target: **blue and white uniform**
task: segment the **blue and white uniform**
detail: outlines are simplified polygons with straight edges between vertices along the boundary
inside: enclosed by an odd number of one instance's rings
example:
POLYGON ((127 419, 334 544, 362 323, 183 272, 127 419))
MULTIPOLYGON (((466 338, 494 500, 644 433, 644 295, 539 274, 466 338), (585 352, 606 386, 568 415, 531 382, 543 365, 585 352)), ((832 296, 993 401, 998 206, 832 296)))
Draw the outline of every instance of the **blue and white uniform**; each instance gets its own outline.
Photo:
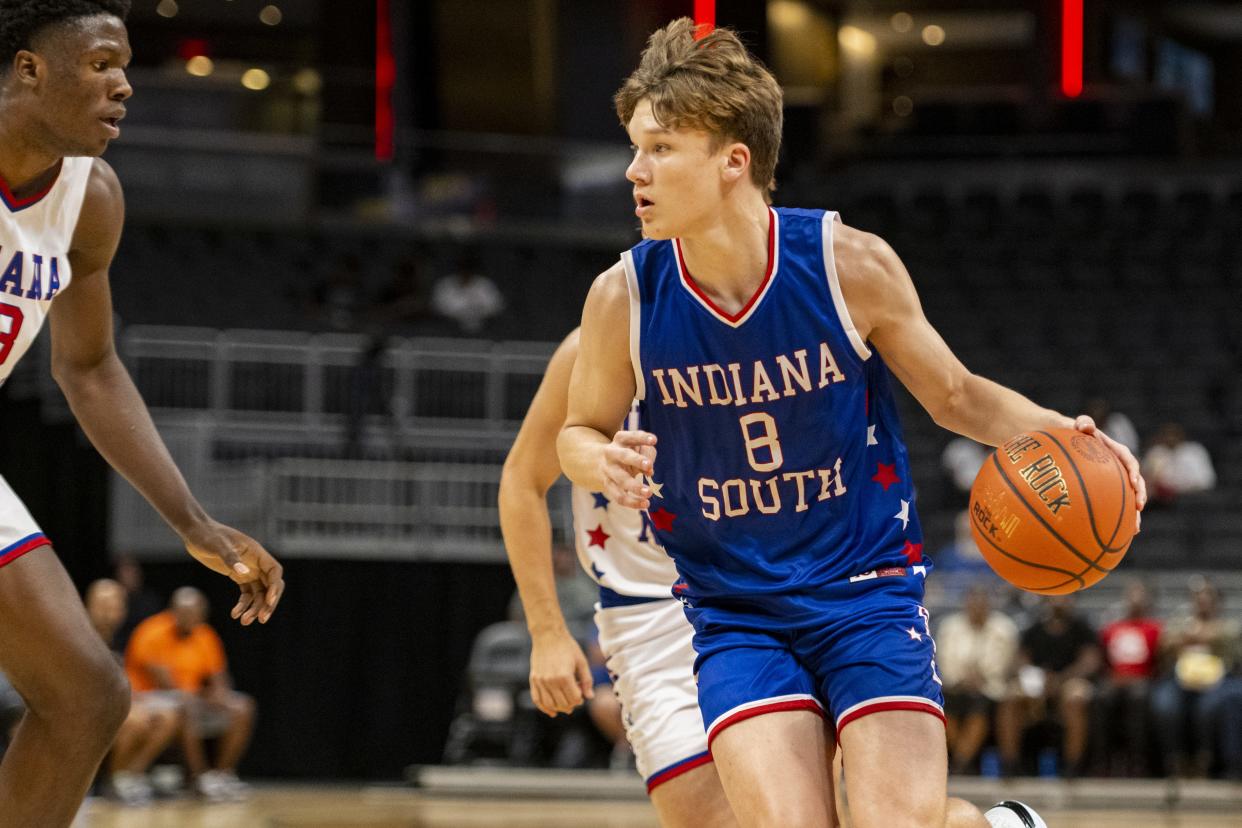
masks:
MULTIPOLYGON (((93 164, 93 158, 63 158, 60 170, 50 185, 41 192, 21 199, 14 197, 6 183, 0 178, 0 385, 6 380, 37 336, 56 296, 68 287, 72 276, 68 256, 93 164)), ((49 542, 23 504, 6 482, 0 479, 0 567, 11 562, 27 552, 49 542)))
POLYGON ((828 713, 837 730, 869 711, 921 709, 942 717, 942 696, 922 593, 930 562, 924 558, 909 466, 886 368, 851 323, 837 276, 832 245, 836 213, 815 210, 770 209, 768 273, 749 303, 732 316, 717 308, 687 273, 678 240, 644 241, 623 255, 631 301, 631 352, 643 424, 659 438, 650 520, 683 579, 675 589, 695 629, 700 706, 711 738, 728 725, 765 711, 807 709, 828 713))
MULTIPOLYGON (((577 550, 582 567, 601 587, 595 618, 601 650, 622 708, 627 737, 634 750, 637 768, 649 791, 710 760, 694 675, 693 629, 670 589, 679 577, 671 559, 655 541, 653 523, 645 513, 612 503, 603 495, 574 487, 572 497, 577 550)), ((635 410, 626 425, 627 430, 639 427, 635 410)))

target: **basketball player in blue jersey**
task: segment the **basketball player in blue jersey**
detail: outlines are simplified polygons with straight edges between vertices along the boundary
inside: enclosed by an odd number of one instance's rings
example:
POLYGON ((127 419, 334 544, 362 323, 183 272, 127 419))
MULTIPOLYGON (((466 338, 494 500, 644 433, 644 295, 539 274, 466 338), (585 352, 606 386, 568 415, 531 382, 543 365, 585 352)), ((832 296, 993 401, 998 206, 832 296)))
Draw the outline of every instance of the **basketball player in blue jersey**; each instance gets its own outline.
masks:
MULTIPOLYGON (((117 135, 131 89, 124 71, 132 55, 124 22, 129 0, 0 0, 0 267, 0 383, 5 379, 50 316, 53 373, 84 432, 106 460, 138 489, 176 531, 194 558, 237 583, 242 593, 231 615, 245 624, 268 621, 283 591, 282 566, 254 540, 211 519, 192 496, 156 431, 143 402, 114 350, 108 270, 122 230, 124 203, 117 176, 99 157, 117 135)), ((122 671, 88 621, 83 604, 47 539, 9 486, 0 479, 0 668, 25 700, 27 711, 0 766, 0 828, 68 826, 129 707, 130 692, 122 671)))
MULTIPOLYGON (((670 589, 679 577, 668 555, 654 542, 655 523, 637 510, 611 503, 604 494, 574 488, 573 508, 576 545, 582 566, 600 586, 600 599, 595 617, 601 647, 622 709, 624 726, 652 802, 664 827, 677 828, 706 825, 725 828, 736 824, 708 752, 693 672, 692 630, 670 589)), ((545 714, 568 713, 593 696, 591 672, 586 659, 567 627, 557 600, 551 555, 552 532, 546 497, 561 473, 555 442, 565 420, 570 378, 578 350, 579 334, 575 329, 555 351, 504 466, 499 495, 501 526, 532 639, 530 685, 533 703, 545 714)))
POLYGON ((780 140, 781 89, 731 31, 719 29, 696 40, 693 22, 681 19, 653 35, 638 67, 616 96, 616 108, 635 150, 628 172, 646 239, 598 278, 586 300, 566 422, 558 442, 560 462, 571 481, 625 506, 664 511, 659 537, 684 579, 678 590, 693 626, 700 704, 717 770, 738 822, 744 826, 831 826, 827 758, 833 739, 841 751, 853 825, 863 828, 1044 824, 1026 806, 1005 803, 985 815, 946 796, 947 763, 940 682, 922 594, 927 571, 909 466, 890 386, 890 370, 943 427, 993 446, 1021 431, 1064 426, 1099 435, 1127 467, 1140 507, 1146 499, 1135 458, 1084 418, 1071 419, 966 370, 926 320, 906 268, 883 240, 843 225, 831 211, 771 208, 769 198, 780 140), (635 397, 639 399, 645 431, 616 431, 635 397))

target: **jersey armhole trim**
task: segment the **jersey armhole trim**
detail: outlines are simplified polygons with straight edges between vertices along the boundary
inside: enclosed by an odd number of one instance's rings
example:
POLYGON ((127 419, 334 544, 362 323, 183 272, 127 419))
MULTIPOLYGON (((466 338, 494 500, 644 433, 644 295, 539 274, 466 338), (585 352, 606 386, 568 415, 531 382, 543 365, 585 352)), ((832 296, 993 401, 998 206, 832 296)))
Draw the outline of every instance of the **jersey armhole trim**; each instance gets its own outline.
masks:
POLYGON ((822 222, 823 258, 828 285, 839 320, 857 355, 864 361, 870 359, 871 351, 854 326, 842 292, 836 267, 833 245, 833 225, 841 220, 838 212, 825 212, 822 222))
POLYGON ((635 399, 645 400, 645 384, 641 364, 640 334, 641 328, 641 296, 638 284, 637 275, 631 251, 624 251, 621 257, 625 272, 629 297, 629 353, 635 380, 635 399))

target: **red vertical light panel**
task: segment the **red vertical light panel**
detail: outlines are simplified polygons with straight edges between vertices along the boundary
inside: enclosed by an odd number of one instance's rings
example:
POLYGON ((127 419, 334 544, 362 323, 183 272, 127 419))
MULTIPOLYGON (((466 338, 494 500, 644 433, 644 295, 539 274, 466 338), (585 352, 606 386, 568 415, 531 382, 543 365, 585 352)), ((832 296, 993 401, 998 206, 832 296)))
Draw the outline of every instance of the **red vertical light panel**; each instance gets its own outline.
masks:
POLYGON ((703 29, 699 36, 701 36, 714 28, 716 20, 716 4, 715 0, 694 0, 694 21, 701 26, 706 25, 707 28, 703 29))
POLYGON ((1084 18, 1083 0, 1062 0, 1062 33, 1061 88, 1064 95, 1072 98, 1077 97, 1083 92, 1083 40, 1084 18))
POLYGON ((376 94, 375 107, 375 155, 378 161, 391 161, 394 156, 394 139, 395 123, 392 98, 396 72, 391 40, 391 30, 389 14, 389 0, 376 0, 376 52, 375 85, 376 94))

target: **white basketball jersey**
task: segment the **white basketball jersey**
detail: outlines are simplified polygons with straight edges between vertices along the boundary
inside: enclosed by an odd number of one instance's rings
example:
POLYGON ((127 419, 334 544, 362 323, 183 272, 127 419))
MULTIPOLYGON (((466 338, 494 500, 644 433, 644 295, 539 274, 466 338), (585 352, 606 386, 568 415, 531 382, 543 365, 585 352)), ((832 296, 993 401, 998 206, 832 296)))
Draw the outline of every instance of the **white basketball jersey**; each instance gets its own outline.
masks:
MULTIPOLYGON (((594 493, 573 486, 572 501, 577 553, 583 568, 602 587, 623 596, 643 598, 670 598, 672 586, 679 578, 672 560, 655 540, 651 519, 643 512, 612 503, 600 493, 594 493)), ((632 409, 626 429, 637 429, 637 411, 632 409)))
POLYGON ((68 287, 72 276, 68 256, 94 160, 88 157, 69 157, 63 159, 59 174, 46 192, 18 200, 13 197, 5 183, 0 179, 0 267, 0 383, 7 379, 15 365, 38 335, 55 296, 68 287))

